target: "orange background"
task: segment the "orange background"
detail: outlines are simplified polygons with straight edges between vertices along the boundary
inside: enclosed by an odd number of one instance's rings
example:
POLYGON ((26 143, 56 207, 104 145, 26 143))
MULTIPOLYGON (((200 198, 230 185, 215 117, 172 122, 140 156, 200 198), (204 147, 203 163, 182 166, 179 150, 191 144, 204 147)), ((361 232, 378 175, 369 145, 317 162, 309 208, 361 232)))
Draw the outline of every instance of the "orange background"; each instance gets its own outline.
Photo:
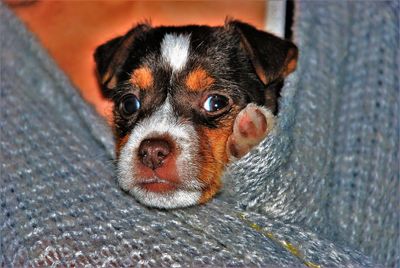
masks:
POLYGON ((266 5, 264 1, 212 1, 200 2, 196 1, 184 2, 156 1, 33 1, 22 4, 18 1, 8 1, 7 3, 35 34, 80 91, 82 95, 89 103, 93 104, 99 113, 109 119, 112 105, 102 97, 96 80, 93 53, 96 47, 109 39, 125 33, 136 23, 150 18, 153 25, 173 25, 196 24, 222 25, 227 15, 250 23, 259 28, 264 28, 266 5))

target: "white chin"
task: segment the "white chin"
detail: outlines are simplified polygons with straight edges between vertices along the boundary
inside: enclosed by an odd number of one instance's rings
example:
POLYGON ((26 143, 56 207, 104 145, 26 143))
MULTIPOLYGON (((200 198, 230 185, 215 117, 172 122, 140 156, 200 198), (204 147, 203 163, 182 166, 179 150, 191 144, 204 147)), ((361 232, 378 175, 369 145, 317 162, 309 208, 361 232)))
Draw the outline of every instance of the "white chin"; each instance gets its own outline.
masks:
POLYGON ((134 187, 128 192, 133 196, 141 203, 147 206, 152 207, 168 209, 178 208, 191 206, 197 204, 199 200, 201 195, 201 191, 197 191, 195 190, 191 191, 185 190, 178 190, 168 193, 157 193, 148 191, 143 189, 139 187, 134 187))

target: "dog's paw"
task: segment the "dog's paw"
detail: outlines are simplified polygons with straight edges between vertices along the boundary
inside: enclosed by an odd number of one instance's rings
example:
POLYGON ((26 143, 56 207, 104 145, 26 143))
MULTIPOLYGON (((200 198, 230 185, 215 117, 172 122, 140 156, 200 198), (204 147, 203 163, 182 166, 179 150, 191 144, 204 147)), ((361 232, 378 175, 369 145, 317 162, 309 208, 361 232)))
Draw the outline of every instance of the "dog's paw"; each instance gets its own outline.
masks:
POLYGON ((247 154, 252 148, 260 143, 272 129, 274 125, 275 121, 275 117, 269 110, 265 108, 251 103, 246 106, 238 115, 235 120, 232 133, 227 142, 227 151, 228 157, 233 158, 240 158, 247 154))

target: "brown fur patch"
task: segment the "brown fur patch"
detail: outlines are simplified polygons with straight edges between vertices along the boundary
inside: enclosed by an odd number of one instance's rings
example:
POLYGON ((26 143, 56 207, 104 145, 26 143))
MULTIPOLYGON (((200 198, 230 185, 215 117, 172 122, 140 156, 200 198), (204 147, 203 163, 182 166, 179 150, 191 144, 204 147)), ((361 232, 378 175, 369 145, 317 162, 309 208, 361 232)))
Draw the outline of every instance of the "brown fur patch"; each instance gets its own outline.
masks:
POLYGON ((199 180, 203 182, 207 186, 203 191, 202 195, 200 198, 199 203, 205 203, 210 199, 217 193, 221 186, 221 182, 220 178, 224 167, 228 161, 228 157, 226 153, 226 146, 227 140, 231 133, 231 127, 224 127, 217 129, 212 129, 204 128, 199 131, 200 141, 200 153, 202 157, 202 164, 200 172, 199 180))
POLYGON ((285 65, 285 69, 283 73, 284 77, 285 77, 291 73, 295 70, 297 66, 298 52, 297 50, 292 49, 288 51, 288 54, 286 58, 285 65))
POLYGON ((296 68, 297 64, 297 59, 294 59, 290 60, 288 64, 284 73, 284 76, 286 76, 293 72, 296 68))
POLYGON ((259 64, 254 64, 254 66, 256 73, 259 78, 263 83, 265 85, 269 83, 270 82, 266 75, 264 68, 259 64))
POLYGON ((211 77, 209 75, 205 70, 201 68, 198 68, 191 72, 187 75, 185 83, 188 89, 192 91, 200 91, 206 89, 211 86, 214 82, 215 80, 211 77))
POLYGON ((130 78, 131 83, 135 85, 141 89, 148 89, 152 87, 154 82, 154 80, 152 72, 149 67, 141 67, 139 68, 134 70, 131 76, 131 80, 130 78))
POLYGON ((117 138, 115 146, 116 154, 118 160, 120 153, 120 152, 122 148, 128 141, 130 135, 127 135, 121 138, 117 138))

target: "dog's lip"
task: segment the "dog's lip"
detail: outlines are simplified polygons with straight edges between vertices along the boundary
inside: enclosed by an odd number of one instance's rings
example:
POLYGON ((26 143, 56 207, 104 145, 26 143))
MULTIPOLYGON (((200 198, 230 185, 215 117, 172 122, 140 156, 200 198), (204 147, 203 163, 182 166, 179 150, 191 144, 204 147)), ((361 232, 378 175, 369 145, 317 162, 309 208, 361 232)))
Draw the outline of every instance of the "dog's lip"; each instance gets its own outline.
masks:
POLYGON ((137 180, 135 184, 141 188, 151 192, 162 193, 169 192, 177 190, 178 186, 177 184, 170 181, 170 180, 159 178, 152 178, 148 179, 143 179, 137 180))

